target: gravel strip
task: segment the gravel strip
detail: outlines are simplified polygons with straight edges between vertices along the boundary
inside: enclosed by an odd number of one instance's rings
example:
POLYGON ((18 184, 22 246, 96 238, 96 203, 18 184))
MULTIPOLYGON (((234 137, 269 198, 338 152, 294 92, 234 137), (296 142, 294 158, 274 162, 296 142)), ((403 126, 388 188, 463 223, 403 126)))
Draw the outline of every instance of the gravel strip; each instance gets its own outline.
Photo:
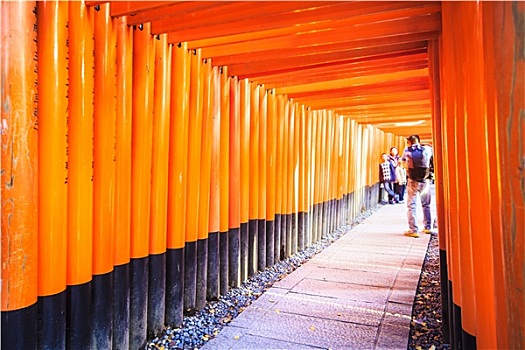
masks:
POLYGON ((450 345, 444 343, 442 331, 442 319, 441 296, 439 254, 439 247, 438 238, 436 233, 432 233, 423 265, 413 306, 412 317, 408 347, 409 350, 418 350, 451 349, 450 345))
MULTIPOLYGON (((204 309, 191 316, 184 316, 182 328, 165 328, 163 332, 146 344, 145 349, 152 350, 198 349, 219 333, 222 328, 230 322, 240 313, 275 283, 283 278, 321 251, 372 214, 377 208, 362 214, 351 224, 341 227, 306 249, 268 268, 243 282, 240 287, 230 290, 227 294, 220 297, 218 301, 208 301, 204 309)), ((408 350, 419 350, 450 349, 449 345, 443 343, 443 337, 441 327, 441 298, 439 268, 439 248, 437 236, 434 232, 430 239, 418 286, 413 308, 408 350)))
POLYGON ((165 328, 162 333, 147 343, 144 349, 153 350, 198 349, 219 333, 221 329, 235 318, 241 312, 275 283, 285 277, 332 243, 372 214, 379 206, 363 213, 351 224, 340 227, 303 251, 296 254, 268 268, 243 282, 240 287, 230 290, 227 294, 220 297, 218 301, 208 301, 203 309, 192 316, 184 316, 182 328, 165 328))

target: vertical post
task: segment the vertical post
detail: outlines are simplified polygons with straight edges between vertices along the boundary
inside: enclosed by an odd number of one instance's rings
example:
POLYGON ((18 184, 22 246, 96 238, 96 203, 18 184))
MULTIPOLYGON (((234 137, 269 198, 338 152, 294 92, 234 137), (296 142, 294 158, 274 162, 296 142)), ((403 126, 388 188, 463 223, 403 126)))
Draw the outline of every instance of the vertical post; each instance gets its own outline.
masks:
POLYGON ((229 285, 237 288, 240 284, 240 261, 241 257, 240 252, 240 188, 241 184, 240 173, 240 98, 239 82, 237 77, 232 77, 230 85, 230 114, 229 137, 229 185, 228 190, 229 194, 228 219, 228 231, 229 259, 228 263, 229 267, 229 285))
POLYGON ((156 37, 153 43, 155 55, 153 97, 153 104, 151 170, 151 197, 149 231, 148 283, 147 314, 147 331, 148 337, 152 337, 161 331, 165 323, 166 268, 167 211, 168 163, 169 152, 170 108, 170 77, 171 47, 167 41, 167 34, 163 34, 156 37))
POLYGON ((220 155, 221 147, 220 143, 221 129, 221 112, 220 77, 219 68, 214 67, 212 77, 210 102, 211 106, 212 120, 211 131, 212 135, 211 140, 212 144, 211 149, 211 162, 210 193, 208 255, 208 262, 207 271, 208 275, 207 282, 207 297, 211 300, 216 300, 219 295, 219 242, 220 220, 220 155))
POLYGON ((109 4, 100 5, 100 11, 94 11, 95 20, 94 43, 95 47, 94 66, 94 142, 93 187, 93 288, 92 296, 93 308, 93 316, 92 347, 101 348, 108 348, 112 346, 112 328, 113 262, 114 208, 115 168, 116 99, 116 80, 114 80, 116 69, 116 36, 113 31, 113 25, 110 14, 110 8, 109 4))
POLYGON ((171 65, 170 133, 168 189, 167 251, 166 264, 166 324, 177 327, 182 325, 183 313, 185 224, 186 220, 187 164, 186 160, 188 147, 188 123, 189 113, 188 109, 189 81, 189 64, 186 43, 180 43, 172 46, 171 65))
POLYGON ((227 67, 222 67, 220 78, 220 109, 221 113, 220 134, 220 226, 220 233, 219 237, 220 251, 220 274, 219 278, 220 288, 220 293, 223 295, 227 293, 229 284, 228 280, 229 270, 228 264, 229 260, 229 246, 228 239, 229 217, 229 143, 230 121, 230 78, 228 75, 227 67))
POLYGON ((258 240, 257 244, 258 248, 258 270, 263 271, 266 266, 266 194, 267 148, 266 139, 267 141, 267 94, 263 85, 259 85, 258 89, 259 99, 258 111, 259 113, 259 153, 258 157, 259 163, 259 170, 258 213, 258 240))
POLYGON ((258 159, 259 153, 259 97, 257 85, 251 83, 250 86, 250 168, 250 175, 249 212, 249 227, 248 270, 248 277, 252 276, 257 272, 258 250, 258 243, 259 193, 259 163, 258 159))
POLYGON ((36 23, 35 2, 0 2, 0 13, 2 24, 0 28, 0 74, 9 86, 1 90, 1 119, 3 123, 1 130, 1 248, 1 274, 2 278, 1 299, 1 348, 34 349, 37 345, 37 299, 38 237, 38 127, 36 103, 37 91, 36 30, 27 32, 26 28, 33 28, 36 23))
POLYGON ((267 171, 266 178, 267 182, 266 201, 266 266, 272 266, 275 262, 275 221, 276 193, 275 187, 276 177, 277 129, 277 108, 275 90, 273 89, 267 93, 267 134, 267 171))
POLYGON ((202 140, 202 62, 200 49, 193 49, 188 52, 190 64, 189 101, 188 151, 187 155, 185 159, 187 163, 188 171, 186 206, 185 249, 185 257, 184 306, 185 310, 193 313, 196 307, 197 247, 199 215, 201 150, 202 140))
POLYGON ((241 281, 248 279, 249 237, 249 217, 250 183, 250 84, 246 78, 240 81, 240 159, 240 237, 241 235, 240 252, 241 259, 240 263, 241 281))
POLYGON ((69 102, 68 131, 68 204, 67 271, 66 348, 89 349, 91 336, 91 319, 85 317, 91 309, 92 248, 93 216, 93 186, 92 182, 93 170, 93 31, 91 24, 92 14, 82 2, 71 2, 69 6, 69 57, 68 61, 69 85, 68 98, 69 102))
POLYGON ((66 326, 65 313, 66 305, 67 221, 67 116, 68 105, 67 96, 67 37, 68 3, 37 3, 38 15, 38 96, 39 170, 38 189, 39 193, 38 218, 38 259, 38 312, 39 316, 38 339, 38 346, 45 348, 65 348, 65 336, 66 326))
POLYGON ((155 50, 151 30, 151 23, 143 24, 142 29, 136 28, 134 32, 132 110, 132 180, 131 215, 131 236, 130 247, 131 251, 130 274, 130 348, 136 348, 143 347, 147 337, 147 307, 143 307, 148 304, 148 277, 151 205, 152 157, 153 127, 153 105, 155 50))
POLYGON ((210 213, 210 193, 211 171, 212 134, 213 118, 211 101, 213 73, 211 59, 204 59, 202 71, 203 87, 203 98, 202 121, 201 166, 200 189, 199 194, 200 198, 199 203, 199 214, 197 252, 197 272, 196 307, 199 311, 205 306, 207 293, 208 255, 208 245, 210 213))
POLYGON ((133 28, 127 25, 127 17, 119 17, 117 21, 117 54, 116 93, 117 97, 116 112, 116 145, 115 168, 115 206, 114 239, 113 247, 114 251, 113 292, 113 339, 114 349, 116 344, 124 349, 129 348, 130 287, 131 204, 132 142, 132 70, 128 68, 133 65, 133 28))
POLYGON ((285 101, 285 97, 282 95, 277 95, 276 128, 276 136, 275 134, 276 142, 280 145, 276 149, 276 164, 275 171, 276 175, 275 182, 275 230, 274 237, 275 235, 274 244, 274 262, 276 263, 281 260, 281 251, 283 243, 281 239, 282 233, 282 223, 284 215, 283 206, 283 188, 284 184, 283 181, 284 177, 282 175, 284 170, 283 155, 283 133, 285 101))

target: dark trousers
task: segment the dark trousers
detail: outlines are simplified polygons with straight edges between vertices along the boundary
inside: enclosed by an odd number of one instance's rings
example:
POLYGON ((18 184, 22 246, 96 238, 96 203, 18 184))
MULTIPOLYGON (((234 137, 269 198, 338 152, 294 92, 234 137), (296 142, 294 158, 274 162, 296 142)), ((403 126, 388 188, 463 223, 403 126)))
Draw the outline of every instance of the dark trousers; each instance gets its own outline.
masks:
POLYGON ((404 201, 404 196, 406 189, 406 184, 404 185, 400 185, 402 184, 395 183, 394 186, 394 191, 398 196, 400 201, 404 201))

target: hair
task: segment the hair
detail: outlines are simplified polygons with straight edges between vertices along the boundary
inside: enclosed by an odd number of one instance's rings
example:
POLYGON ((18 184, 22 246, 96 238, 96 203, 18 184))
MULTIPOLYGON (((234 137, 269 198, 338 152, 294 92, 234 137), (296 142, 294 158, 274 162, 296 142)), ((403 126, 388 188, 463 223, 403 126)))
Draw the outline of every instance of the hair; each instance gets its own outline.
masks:
POLYGON ((412 143, 419 142, 420 140, 419 135, 412 135, 408 137, 407 136, 407 141, 410 141, 412 143))

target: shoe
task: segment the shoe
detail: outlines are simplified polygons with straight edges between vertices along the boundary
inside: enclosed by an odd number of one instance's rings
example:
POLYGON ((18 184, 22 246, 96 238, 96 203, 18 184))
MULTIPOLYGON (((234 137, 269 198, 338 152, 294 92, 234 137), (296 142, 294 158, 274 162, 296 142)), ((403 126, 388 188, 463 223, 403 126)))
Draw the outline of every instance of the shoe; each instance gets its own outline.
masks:
POLYGON ((389 201, 389 204, 393 205, 394 203, 395 205, 395 201, 389 201))
POLYGON ((419 238, 419 234, 418 233, 411 230, 408 230, 404 232, 404 236, 415 238, 419 238))
POLYGON ((422 232, 426 234, 432 234, 432 231, 429 229, 423 229, 423 231, 422 232))
POLYGON ((400 204, 403 204, 404 202, 405 201, 401 200, 397 202, 400 204))

